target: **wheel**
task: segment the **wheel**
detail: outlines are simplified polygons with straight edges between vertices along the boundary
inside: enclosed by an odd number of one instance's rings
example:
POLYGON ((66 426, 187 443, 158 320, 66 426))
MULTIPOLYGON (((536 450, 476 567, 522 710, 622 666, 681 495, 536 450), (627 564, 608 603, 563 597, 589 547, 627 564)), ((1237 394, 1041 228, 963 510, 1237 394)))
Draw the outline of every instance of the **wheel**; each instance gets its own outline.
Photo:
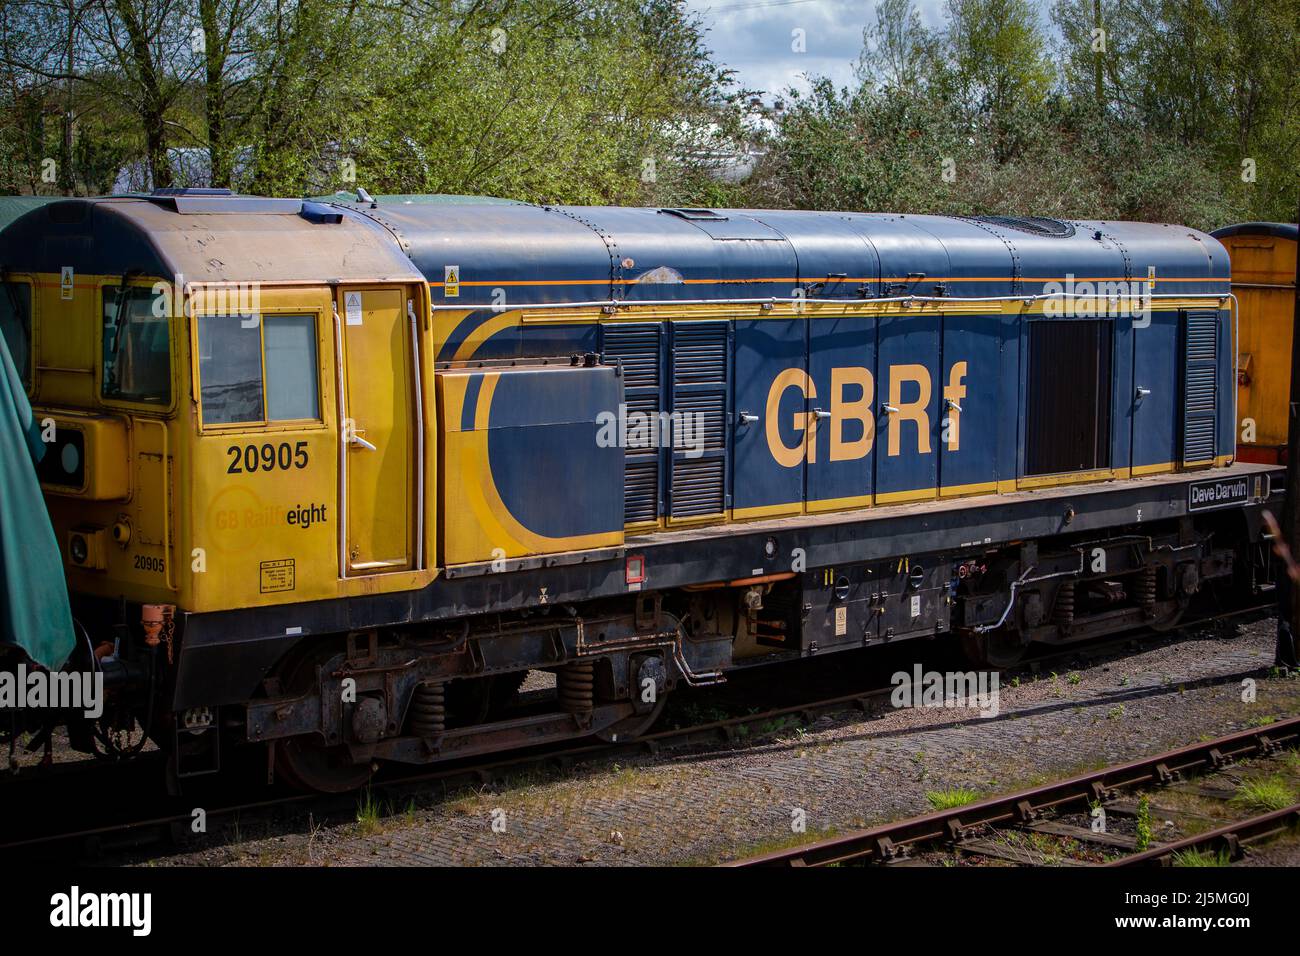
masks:
POLYGON ((1177 608, 1172 612, 1159 620, 1148 622, 1146 626, 1157 632, 1164 632, 1171 631, 1177 628, 1187 608, 1189 602, 1185 601, 1179 601, 1177 608))
POLYGON ((616 743, 632 741, 647 733, 658 720, 666 706, 667 694, 661 694, 649 712, 642 714, 635 714, 597 732, 594 736, 605 742, 616 743))
MULTIPOLYGON (((346 747, 339 745, 329 746, 319 735, 309 734, 277 741, 275 745, 275 775, 296 789, 329 793, 343 793, 362 788, 370 780, 371 768, 369 761, 359 764, 352 761, 346 747)), ((336 655, 337 649, 319 648, 287 663, 282 670, 282 686, 292 692, 303 692, 315 679, 317 666, 336 655)))
POLYGON ((278 741, 275 756, 276 775, 297 789, 329 793, 343 793, 362 788, 370 779, 371 771, 369 763, 356 764, 351 761, 346 748, 340 746, 328 747, 315 734, 278 741))
POLYGON ((1000 629, 995 631, 984 633, 967 632, 962 634, 961 641, 963 653, 970 663, 976 667, 1003 670, 1015 667, 1023 660, 1028 646, 1022 643, 1016 633, 1000 629))

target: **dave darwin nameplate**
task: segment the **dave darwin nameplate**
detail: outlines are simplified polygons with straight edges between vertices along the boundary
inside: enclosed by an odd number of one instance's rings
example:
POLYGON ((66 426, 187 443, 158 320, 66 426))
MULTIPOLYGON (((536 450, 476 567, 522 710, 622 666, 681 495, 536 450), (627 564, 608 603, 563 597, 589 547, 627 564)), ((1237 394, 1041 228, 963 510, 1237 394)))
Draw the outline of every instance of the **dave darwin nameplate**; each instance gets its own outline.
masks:
POLYGON ((1245 503, 1249 498, 1249 483, 1247 477, 1240 477, 1196 482, 1188 485, 1188 511, 1201 511, 1245 503))

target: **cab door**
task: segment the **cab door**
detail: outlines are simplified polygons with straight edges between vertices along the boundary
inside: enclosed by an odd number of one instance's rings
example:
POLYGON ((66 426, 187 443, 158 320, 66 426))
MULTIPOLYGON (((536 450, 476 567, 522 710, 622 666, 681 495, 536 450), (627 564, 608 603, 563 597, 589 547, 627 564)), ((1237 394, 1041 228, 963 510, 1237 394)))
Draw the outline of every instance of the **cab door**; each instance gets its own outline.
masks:
POLYGON ((341 483, 346 514, 341 524, 341 567, 345 577, 409 569, 415 565, 416 462, 418 437, 415 420, 417 398, 413 310, 408 310, 408 291, 403 286, 339 288, 336 305, 338 361, 341 383, 339 398, 341 483))

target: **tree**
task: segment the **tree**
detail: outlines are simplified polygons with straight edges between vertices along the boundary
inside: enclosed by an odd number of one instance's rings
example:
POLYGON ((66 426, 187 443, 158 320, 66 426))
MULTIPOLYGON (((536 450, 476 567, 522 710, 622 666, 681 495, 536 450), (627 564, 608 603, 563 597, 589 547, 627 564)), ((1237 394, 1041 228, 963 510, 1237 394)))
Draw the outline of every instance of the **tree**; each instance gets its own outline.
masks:
POLYGON ((910 0, 881 0, 876 9, 876 22, 863 29, 864 50, 855 70, 859 83, 871 83, 910 95, 920 93, 936 75, 945 69, 938 38, 925 27, 918 10, 910 0))

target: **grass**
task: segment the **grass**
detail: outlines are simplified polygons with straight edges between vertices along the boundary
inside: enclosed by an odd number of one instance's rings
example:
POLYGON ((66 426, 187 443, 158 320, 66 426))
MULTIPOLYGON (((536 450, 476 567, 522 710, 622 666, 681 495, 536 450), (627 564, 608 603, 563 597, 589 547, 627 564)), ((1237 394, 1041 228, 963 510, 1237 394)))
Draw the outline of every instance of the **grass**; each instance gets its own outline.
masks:
POLYGON ((1225 851, 1188 850, 1172 854, 1172 865, 1176 867, 1224 867, 1230 865, 1230 859, 1225 851))
POLYGON ((1268 811, 1280 810, 1293 804, 1295 795, 1291 787, 1280 774, 1266 778, 1246 781, 1239 786, 1233 801, 1255 810, 1268 811))
POLYGON ((382 811, 380 803, 374 796, 371 790, 367 788, 360 797, 356 816, 357 822, 364 834, 371 834, 381 829, 381 823, 382 811))
POLYGON ((980 794, 973 789, 962 787, 949 787, 941 790, 931 791, 926 794, 927 799, 935 810, 947 810, 973 803, 979 798, 980 794))

